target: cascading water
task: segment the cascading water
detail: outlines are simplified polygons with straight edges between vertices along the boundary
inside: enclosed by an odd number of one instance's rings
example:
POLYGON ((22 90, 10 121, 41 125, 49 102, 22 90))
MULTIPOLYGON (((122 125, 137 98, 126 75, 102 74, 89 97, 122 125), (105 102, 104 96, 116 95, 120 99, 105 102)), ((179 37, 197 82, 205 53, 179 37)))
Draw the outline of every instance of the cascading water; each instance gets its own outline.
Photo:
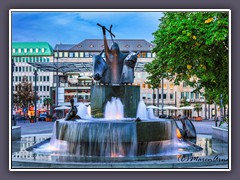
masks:
POLYGON ((80 118, 81 117, 83 119, 90 119, 91 115, 89 113, 88 107, 86 107, 83 103, 79 103, 77 108, 78 110, 77 116, 78 114, 80 118))
POLYGON ((109 119, 120 119, 124 118, 124 110, 123 105, 120 99, 118 98, 112 97, 111 101, 108 101, 105 107, 104 118, 109 119))
POLYGON ((138 105, 137 113, 136 117, 141 119, 142 120, 147 120, 148 119, 146 106, 144 102, 142 101, 140 101, 138 105))

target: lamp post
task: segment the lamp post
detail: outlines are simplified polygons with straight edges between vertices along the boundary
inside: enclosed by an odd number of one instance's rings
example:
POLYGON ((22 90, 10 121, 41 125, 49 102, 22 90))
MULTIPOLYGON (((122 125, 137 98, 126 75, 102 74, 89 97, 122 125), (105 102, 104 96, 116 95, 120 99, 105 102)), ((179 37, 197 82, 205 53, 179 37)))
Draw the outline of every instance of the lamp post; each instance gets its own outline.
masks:
POLYGON ((162 98, 162 116, 164 113, 163 114, 164 101, 163 95, 164 93, 163 87, 164 85, 164 79, 162 77, 162 85, 161 89, 162 93, 161 91, 162 96, 161 94, 162 98))
POLYGON ((15 119, 13 116, 13 101, 14 103, 13 98, 13 93, 14 89, 13 80, 13 73, 15 64, 13 58, 11 60, 11 69, 12 71, 11 76, 12 84, 11 99, 11 114, 12 120, 14 120, 13 124, 14 123, 13 125, 16 125, 16 123, 14 119, 15 119))
POLYGON ((58 104, 58 87, 59 83, 58 72, 59 69, 58 64, 58 57, 59 55, 58 50, 58 46, 57 48, 57 58, 56 56, 57 62, 57 63, 56 67, 57 65, 56 70, 56 89, 55 94, 56 92, 55 97, 55 105, 57 108, 58 104))
POLYGON ((37 104, 37 91, 36 93, 37 89, 37 74, 38 76, 36 68, 34 72, 35 80, 35 90, 34 94, 35 98, 34 104, 35 108, 34 113, 34 122, 36 122, 36 118, 37 104))

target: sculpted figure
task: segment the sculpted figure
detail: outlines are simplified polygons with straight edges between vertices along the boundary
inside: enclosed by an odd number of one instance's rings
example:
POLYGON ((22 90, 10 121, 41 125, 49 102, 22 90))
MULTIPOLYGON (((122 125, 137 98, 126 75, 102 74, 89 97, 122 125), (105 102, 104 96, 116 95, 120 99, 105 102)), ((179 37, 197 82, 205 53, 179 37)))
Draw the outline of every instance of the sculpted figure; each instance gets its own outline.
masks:
POLYGON ((134 80, 134 68, 136 64, 137 60, 137 57, 139 53, 139 50, 137 53, 133 52, 129 52, 128 56, 125 58, 122 72, 121 77, 121 83, 125 84, 126 82, 126 84, 130 83, 132 84, 134 80))
POLYGON ((77 109, 75 105, 74 107, 74 99, 72 99, 70 100, 71 108, 65 118, 66 121, 78 119, 82 119, 77 115, 78 110, 77 109))
POLYGON ((122 53, 121 52, 117 43, 113 42, 110 49, 108 46, 106 35, 106 30, 109 32, 110 32, 111 36, 113 35, 110 27, 110 31, 106 29, 105 27, 98 24, 98 25, 102 27, 103 34, 104 40, 104 49, 106 60, 107 66, 108 64, 109 71, 111 78, 111 84, 121 84, 121 77, 123 66, 124 59, 128 56, 122 53))
POLYGON ((111 77, 110 72, 108 66, 106 62, 103 58, 102 55, 104 51, 103 49, 99 55, 93 55, 93 79, 100 82, 101 83, 106 84, 107 82, 107 84, 111 83, 111 77))
POLYGON ((196 138, 196 130, 192 122, 184 116, 180 118, 182 125, 183 128, 180 130, 181 133, 184 138, 196 138))

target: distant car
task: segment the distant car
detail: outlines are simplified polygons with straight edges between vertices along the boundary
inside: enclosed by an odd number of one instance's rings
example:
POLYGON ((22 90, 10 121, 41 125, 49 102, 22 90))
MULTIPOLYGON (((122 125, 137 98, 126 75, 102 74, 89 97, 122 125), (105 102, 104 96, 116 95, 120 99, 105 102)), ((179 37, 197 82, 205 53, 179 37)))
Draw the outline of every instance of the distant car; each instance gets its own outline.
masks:
POLYGON ((45 113, 41 114, 40 113, 39 120, 40 121, 46 121, 47 114, 45 113))

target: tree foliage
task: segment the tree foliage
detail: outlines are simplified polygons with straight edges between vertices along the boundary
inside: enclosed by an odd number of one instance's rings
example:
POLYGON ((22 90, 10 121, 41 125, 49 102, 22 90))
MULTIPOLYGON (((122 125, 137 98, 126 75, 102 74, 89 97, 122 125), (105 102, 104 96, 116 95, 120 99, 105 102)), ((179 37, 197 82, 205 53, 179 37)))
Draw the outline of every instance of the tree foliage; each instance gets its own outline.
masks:
POLYGON ((174 82, 175 85, 179 85, 180 82, 184 81, 189 85, 193 87, 198 91, 204 89, 206 98, 208 102, 215 102, 219 103, 220 96, 222 93, 224 105, 228 103, 228 68, 229 64, 228 53, 229 53, 228 46, 228 13, 224 12, 166 12, 160 20, 159 29, 153 33, 155 47, 152 51, 156 53, 156 58, 150 63, 145 66, 146 70, 150 75, 147 82, 155 87, 158 87, 161 78, 166 78, 174 82))
POLYGON ((27 80, 26 76, 24 76, 22 82, 16 85, 16 92, 14 94, 14 103, 16 106, 28 109, 29 105, 35 104, 34 103, 35 97, 32 86, 32 83, 27 80))

